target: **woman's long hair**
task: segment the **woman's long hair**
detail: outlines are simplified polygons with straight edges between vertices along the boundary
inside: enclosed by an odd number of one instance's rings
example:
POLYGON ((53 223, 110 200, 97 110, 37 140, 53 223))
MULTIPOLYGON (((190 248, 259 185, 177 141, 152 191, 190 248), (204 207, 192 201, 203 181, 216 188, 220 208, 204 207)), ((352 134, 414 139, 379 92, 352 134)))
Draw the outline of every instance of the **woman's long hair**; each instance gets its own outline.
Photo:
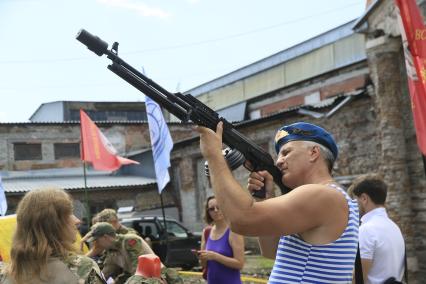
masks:
POLYGON ((205 203, 204 214, 204 221, 209 225, 211 225, 214 221, 211 216, 209 212, 209 206, 208 204, 210 200, 215 199, 215 196, 209 196, 206 201, 205 203))
POLYGON ((25 283, 33 283, 45 279, 48 275, 46 269, 49 257, 58 257, 64 259, 68 256, 71 251, 75 251, 73 244, 75 238, 76 230, 71 217, 73 213, 73 206, 70 196, 61 189, 49 188, 36 190, 27 193, 20 202, 17 209, 17 225, 12 244, 10 265, 8 271, 11 278, 16 284, 25 283))

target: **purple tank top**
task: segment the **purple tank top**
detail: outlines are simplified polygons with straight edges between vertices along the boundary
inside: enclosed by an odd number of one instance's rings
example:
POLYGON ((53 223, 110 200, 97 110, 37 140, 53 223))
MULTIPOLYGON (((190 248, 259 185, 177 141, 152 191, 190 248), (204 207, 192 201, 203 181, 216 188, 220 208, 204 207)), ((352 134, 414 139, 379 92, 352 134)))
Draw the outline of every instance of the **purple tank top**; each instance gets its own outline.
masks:
MULTIPOLYGON (((236 269, 230 268, 218 262, 210 260, 211 261, 207 261, 208 272, 207 277, 207 282, 210 284, 220 284, 224 283, 231 284, 238 284, 242 283, 241 280, 240 271, 236 269)), ((206 245, 206 250, 213 251, 221 254, 228 257, 233 257, 233 252, 231 247, 229 243, 229 236, 230 232, 229 227, 220 239, 216 240, 212 240, 209 235, 206 245)))

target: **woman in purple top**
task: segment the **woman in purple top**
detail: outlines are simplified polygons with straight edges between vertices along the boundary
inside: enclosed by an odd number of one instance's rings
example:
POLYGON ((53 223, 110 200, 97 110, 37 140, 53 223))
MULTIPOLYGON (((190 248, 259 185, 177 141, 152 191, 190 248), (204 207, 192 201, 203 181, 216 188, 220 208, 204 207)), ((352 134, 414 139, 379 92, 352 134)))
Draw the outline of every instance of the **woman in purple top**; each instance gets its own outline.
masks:
POLYGON ((234 284, 241 283, 240 271, 244 265, 244 240, 243 236, 231 232, 217 204, 215 197, 212 196, 207 199, 205 210, 205 220, 212 227, 206 241, 204 231, 202 237, 201 249, 199 252, 199 256, 203 267, 207 265, 207 282, 210 284, 220 284, 225 283, 234 284))

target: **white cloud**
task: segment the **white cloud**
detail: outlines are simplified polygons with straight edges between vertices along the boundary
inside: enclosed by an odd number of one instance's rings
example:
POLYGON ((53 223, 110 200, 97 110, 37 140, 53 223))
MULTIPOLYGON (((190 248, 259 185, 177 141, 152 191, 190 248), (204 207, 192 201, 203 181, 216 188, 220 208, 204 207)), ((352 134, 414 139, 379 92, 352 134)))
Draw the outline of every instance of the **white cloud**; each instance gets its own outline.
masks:
MULTIPOLYGON (((96 0, 100 3, 109 6, 122 8, 135 11, 143 16, 148 17, 166 18, 170 17, 170 14, 160 8, 152 7, 142 3, 136 3, 135 1, 129 0, 96 0)), ((189 0, 192 1, 198 1, 196 0, 189 0)))

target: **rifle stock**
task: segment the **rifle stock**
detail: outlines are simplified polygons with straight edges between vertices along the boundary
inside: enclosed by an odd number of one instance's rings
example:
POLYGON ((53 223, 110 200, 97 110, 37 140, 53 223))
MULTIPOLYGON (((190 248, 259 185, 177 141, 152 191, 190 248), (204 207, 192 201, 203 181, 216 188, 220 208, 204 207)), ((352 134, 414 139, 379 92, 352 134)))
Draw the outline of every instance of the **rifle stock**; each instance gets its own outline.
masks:
MULTIPOLYGON (((106 55, 112 62, 107 68, 159 104, 182 121, 187 122, 191 121, 195 124, 209 128, 215 131, 219 121, 222 121, 224 126, 223 137, 223 142, 230 147, 236 149, 243 154, 245 160, 249 162, 250 166, 249 170, 254 171, 267 170, 273 177, 274 181, 279 187, 283 194, 290 190, 282 183, 282 175, 280 171, 276 166, 270 154, 265 151, 252 141, 236 130, 234 126, 216 112, 191 95, 190 94, 172 93, 169 92, 124 61, 118 55, 118 44, 116 41, 110 50, 108 50, 108 44, 99 38, 82 29, 75 38, 85 45, 92 51, 99 56, 106 55)), ((254 197, 264 197, 265 193, 264 190, 253 193, 254 197)))

